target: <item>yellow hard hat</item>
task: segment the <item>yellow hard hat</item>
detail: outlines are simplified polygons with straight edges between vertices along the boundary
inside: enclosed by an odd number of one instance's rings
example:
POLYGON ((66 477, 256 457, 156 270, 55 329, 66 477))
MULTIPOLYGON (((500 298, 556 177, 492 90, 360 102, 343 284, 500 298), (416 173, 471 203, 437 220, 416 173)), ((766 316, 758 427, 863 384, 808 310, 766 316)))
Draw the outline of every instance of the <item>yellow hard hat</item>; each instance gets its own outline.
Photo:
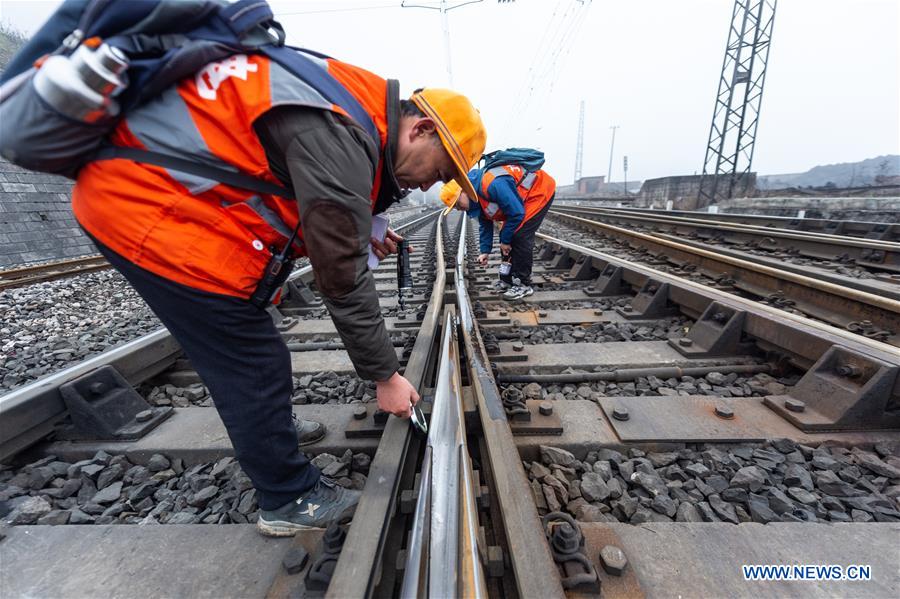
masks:
POLYGON ((459 198, 459 194, 462 193, 462 189, 456 181, 450 181, 449 183, 445 183, 443 187, 441 187, 441 201, 446 204, 448 208, 453 208, 459 198))
POLYGON ((456 167, 457 175, 454 179, 470 198, 476 198, 476 193, 467 175, 483 154, 486 144, 486 132, 479 113, 467 97, 451 90, 434 88, 425 88, 413 94, 411 100, 424 114, 435 122, 440 140, 456 167))
POLYGON ((457 181, 453 180, 443 185, 440 191, 440 199, 447 207, 444 214, 449 213, 449 211, 454 207, 458 200, 462 191, 461 187, 457 181))

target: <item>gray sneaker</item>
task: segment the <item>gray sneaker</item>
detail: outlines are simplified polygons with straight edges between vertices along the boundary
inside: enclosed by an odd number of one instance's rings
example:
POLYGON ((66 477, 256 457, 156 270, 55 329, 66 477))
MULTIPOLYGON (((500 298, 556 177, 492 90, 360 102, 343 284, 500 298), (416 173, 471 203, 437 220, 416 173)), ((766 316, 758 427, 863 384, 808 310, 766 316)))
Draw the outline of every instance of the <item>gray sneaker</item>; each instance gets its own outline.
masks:
POLYGON ((315 443, 324 438, 327 431, 325 425, 320 422, 298 418, 296 415, 292 414, 292 418, 294 426, 297 432, 298 444, 303 446, 315 443))
POLYGON ((347 489, 338 485, 330 478, 322 476, 315 487, 303 496, 274 510, 259 510, 257 526, 260 533, 267 536, 282 537, 294 536, 298 530, 325 528, 332 523, 352 517, 362 492, 347 489))
POLYGON ((510 283, 500 279, 494 281, 492 286, 494 290, 499 293, 503 293, 511 287, 510 283))
POLYGON ((503 298, 510 301, 519 300, 531 295, 535 292, 532 287, 527 285, 516 285, 512 287, 502 295, 503 298))

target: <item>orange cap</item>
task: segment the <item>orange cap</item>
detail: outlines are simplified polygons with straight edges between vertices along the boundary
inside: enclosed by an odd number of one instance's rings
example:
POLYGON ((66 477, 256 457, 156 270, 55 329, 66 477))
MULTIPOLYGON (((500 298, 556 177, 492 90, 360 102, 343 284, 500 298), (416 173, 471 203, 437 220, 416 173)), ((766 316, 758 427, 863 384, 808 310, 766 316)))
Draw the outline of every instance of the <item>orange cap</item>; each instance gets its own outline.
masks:
POLYGON ((462 190, 459 184, 456 180, 453 180, 443 185, 440 191, 440 199, 447 207, 444 212, 445 215, 450 212, 457 202, 462 192, 462 190))
POLYGON ((478 196, 467 175, 483 154, 486 144, 486 132, 479 113, 467 97, 451 90, 434 88, 426 88, 412 95, 411 100, 424 114, 435 122, 439 138, 456 167, 457 175, 454 179, 471 199, 478 196))

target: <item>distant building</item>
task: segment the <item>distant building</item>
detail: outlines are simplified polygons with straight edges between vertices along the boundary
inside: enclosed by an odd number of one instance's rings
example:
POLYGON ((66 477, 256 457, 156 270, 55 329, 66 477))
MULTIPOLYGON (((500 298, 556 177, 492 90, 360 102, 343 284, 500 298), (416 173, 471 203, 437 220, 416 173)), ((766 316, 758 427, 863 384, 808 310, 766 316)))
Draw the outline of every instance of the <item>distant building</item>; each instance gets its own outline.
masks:
POLYGON ((583 177, 576 181, 574 186, 575 188, 575 193, 582 194, 590 194, 599 192, 603 186, 605 181, 605 176, 591 176, 587 177, 583 177))

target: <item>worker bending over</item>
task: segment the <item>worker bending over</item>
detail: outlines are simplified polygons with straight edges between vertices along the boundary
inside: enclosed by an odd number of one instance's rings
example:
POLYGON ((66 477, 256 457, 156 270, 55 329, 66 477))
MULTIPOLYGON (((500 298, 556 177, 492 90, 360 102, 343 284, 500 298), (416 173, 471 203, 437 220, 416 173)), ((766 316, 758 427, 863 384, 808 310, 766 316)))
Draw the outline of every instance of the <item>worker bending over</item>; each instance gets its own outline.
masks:
MULTIPOLYGON (((258 527, 265 535, 288 536, 300 529, 325 526, 352 513, 361 493, 334 485, 297 448, 326 434, 321 423, 293 419, 291 354, 265 307, 271 295, 257 293, 267 266, 276 254, 308 255, 320 293, 359 377, 376 381, 379 408, 405 418, 419 398, 416 390, 399 372, 399 362, 383 321, 372 273, 366 268, 373 213, 382 212, 408 190, 455 178, 470 188, 466 174, 485 149, 485 132, 478 113, 467 98, 450 90, 420 89, 407 100, 399 99, 398 84, 351 65, 310 53, 311 68, 302 77, 292 73, 264 55, 235 55, 207 66, 126 115, 109 139, 116 146, 143 148, 280 183, 292 190, 297 201, 247 190, 184 172, 122 158, 91 162, 80 171, 73 193, 74 214, 110 262, 125 276, 178 341, 209 390, 235 450, 236 458, 258 491, 258 527), (325 99, 317 90, 336 86, 357 101, 376 128, 375 133, 350 116, 353 110, 325 99)), ((372 242, 379 257, 395 250, 398 236, 391 232, 385 242, 372 242)))
POLYGON ((448 206, 464 211, 471 217, 478 217, 480 228, 480 254, 477 262, 486 267, 493 245, 494 223, 500 223, 499 239, 502 259, 499 279, 495 284, 506 300, 518 300, 533 294, 531 278, 535 235, 551 205, 555 194, 555 180, 542 169, 530 171, 516 164, 500 164, 484 169, 473 169, 467 175, 477 193, 475 200, 454 181, 447 184, 441 189, 441 199, 448 206))

